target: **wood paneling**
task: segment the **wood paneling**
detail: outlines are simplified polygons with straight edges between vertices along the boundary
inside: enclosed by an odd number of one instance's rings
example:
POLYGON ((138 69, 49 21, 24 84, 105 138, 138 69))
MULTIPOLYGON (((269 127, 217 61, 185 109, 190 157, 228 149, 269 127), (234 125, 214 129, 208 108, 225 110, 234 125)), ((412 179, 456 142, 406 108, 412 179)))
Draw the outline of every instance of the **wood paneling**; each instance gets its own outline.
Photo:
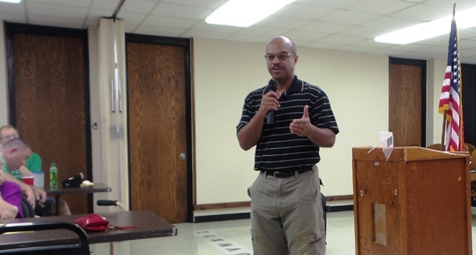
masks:
POLYGON ((133 210, 144 209, 151 210, 169 222, 183 222, 187 221, 188 193, 187 159, 179 158, 181 154, 187 157, 186 81, 185 66, 185 47, 177 46, 132 42, 127 42, 128 96, 130 177, 131 185, 131 206, 133 210))

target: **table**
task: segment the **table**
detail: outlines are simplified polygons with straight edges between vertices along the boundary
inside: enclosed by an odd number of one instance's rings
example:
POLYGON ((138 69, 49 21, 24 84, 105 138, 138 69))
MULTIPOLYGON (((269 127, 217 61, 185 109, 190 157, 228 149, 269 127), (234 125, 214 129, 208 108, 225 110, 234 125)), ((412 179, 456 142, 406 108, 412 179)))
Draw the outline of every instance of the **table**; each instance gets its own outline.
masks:
POLYGON ((59 213, 60 195, 65 194, 85 194, 83 193, 89 194, 99 192, 110 192, 111 188, 105 184, 101 183, 94 183, 94 185, 92 186, 80 187, 67 187, 67 188, 60 185, 58 185, 58 188, 53 189, 48 186, 49 185, 45 186, 45 192, 49 195, 54 195, 55 197, 56 209, 56 215, 60 214, 59 213))
MULTIPOLYGON (((100 213, 100 215, 106 218, 111 224, 121 226, 138 225, 134 228, 122 230, 116 229, 105 231, 91 232, 87 232, 90 244, 101 243, 108 243, 131 240, 170 236, 177 236, 177 230, 174 226, 160 218, 159 216, 147 210, 139 210, 137 211, 129 211, 100 213)), ((44 231, 0 235, 0 249, 6 249, 15 248, 21 245, 23 247, 45 246, 52 245, 71 244, 76 242, 78 237, 68 230, 48 230, 44 231)), ((74 220, 87 214, 81 215, 57 216, 48 217, 5 220, 0 220, 0 224, 34 222, 38 223, 53 222, 66 222, 73 223, 74 220)))

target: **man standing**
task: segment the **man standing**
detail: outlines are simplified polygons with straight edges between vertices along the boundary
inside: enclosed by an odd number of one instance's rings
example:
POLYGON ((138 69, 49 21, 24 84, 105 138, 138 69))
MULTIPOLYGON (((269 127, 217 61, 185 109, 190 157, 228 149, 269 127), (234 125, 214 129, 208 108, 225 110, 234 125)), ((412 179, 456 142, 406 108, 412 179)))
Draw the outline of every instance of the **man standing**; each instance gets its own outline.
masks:
POLYGON ((268 85, 253 91, 245 98, 241 119, 237 127, 237 136, 241 149, 248 150, 256 145, 254 169, 261 172, 249 190, 251 201, 251 230, 254 255, 276 255, 325 254, 325 230, 317 164, 320 160, 319 147, 332 147, 335 142, 335 137, 339 130, 328 97, 322 89, 297 78, 294 73, 294 68, 298 60, 296 45, 288 38, 280 36, 274 38, 267 44, 265 57, 271 78, 268 85))

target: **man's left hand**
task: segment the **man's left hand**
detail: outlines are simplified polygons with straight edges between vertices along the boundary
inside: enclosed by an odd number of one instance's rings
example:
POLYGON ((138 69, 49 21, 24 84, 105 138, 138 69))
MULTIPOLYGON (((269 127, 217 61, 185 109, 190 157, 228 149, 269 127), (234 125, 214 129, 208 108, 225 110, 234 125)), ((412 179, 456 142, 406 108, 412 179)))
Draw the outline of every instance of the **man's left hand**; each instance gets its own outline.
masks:
POLYGON ((304 108, 302 118, 298 119, 294 119, 291 123, 289 127, 290 128, 290 132, 297 135, 301 137, 306 136, 312 132, 312 124, 311 124, 308 111, 309 107, 307 104, 304 108))

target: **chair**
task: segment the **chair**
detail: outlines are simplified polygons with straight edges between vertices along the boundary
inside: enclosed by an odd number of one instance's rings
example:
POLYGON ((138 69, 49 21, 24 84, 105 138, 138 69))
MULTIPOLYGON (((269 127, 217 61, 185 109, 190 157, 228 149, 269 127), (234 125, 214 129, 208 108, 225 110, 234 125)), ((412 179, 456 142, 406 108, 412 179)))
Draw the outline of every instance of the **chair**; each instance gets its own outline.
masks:
POLYGON ((26 198, 27 197, 22 196, 22 201, 21 201, 23 216, 23 218, 31 218, 35 217, 34 209, 33 208, 26 198))
POLYGON ((476 150, 473 150, 471 154, 470 168, 472 169, 476 169, 476 150))
POLYGON ((427 148, 436 150, 440 150, 440 151, 444 150, 441 143, 435 143, 437 144, 432 144, 427 146, 427 148))
POLYGON ((464 144, 466 145, 468 150, 470 153, 471 154, 476 148, 473 144, 467 143, 464 144))
POLYGON ((62 222, 42 223, 22 222, 24 223, 11 223, 0 226, 0 234, 4 234, 10 232, 20 232, 27 231, 25 232, 50 230, 65 229, 72 231, 79 237, 79 242, 75 244, 61 245, 54 244, 47 246, 38 246, 26 247, 24 243, 28 243, 28 238, 27 236, 17 248, 12 248, 0 250, 0 254, 23 255, 58 255, 62 254, 75 255, 90 255, 89 243, 87 235, 82 228, 75 224, 62 222))

